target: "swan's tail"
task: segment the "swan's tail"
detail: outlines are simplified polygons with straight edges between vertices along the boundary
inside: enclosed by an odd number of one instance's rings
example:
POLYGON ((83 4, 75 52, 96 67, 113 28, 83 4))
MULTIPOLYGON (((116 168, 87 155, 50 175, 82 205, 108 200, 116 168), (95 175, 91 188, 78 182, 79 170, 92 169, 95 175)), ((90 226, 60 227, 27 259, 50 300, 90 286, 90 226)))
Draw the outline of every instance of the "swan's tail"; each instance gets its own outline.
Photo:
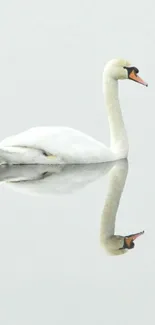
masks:
POLYGON ((10 165, 29 164, 33 164, 37 156, 41 154, 41 151, 37 149, 30 148, 24 147, 1 147, 0 150, 0 165, 4 165, 6 164, 10 165))

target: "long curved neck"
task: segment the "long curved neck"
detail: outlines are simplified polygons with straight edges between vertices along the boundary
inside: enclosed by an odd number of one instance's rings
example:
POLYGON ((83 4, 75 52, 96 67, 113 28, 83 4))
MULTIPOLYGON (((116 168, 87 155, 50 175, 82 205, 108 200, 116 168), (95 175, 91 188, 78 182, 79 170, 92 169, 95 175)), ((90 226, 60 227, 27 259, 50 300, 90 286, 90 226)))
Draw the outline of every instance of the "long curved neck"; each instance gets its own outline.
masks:
POLYGON ((119 206, 120 200, 124 187, 125 184, 128 171, 128 163, 126 159, 125 160, 121 160, 117 162, 116 163, 110 172, 110 176, 108 192, 106 197, 103 211, 101 217, 101 221, 100 234, 101 244, 105 245, 109 243, 109 240, 113 240, 114 238, 115 226, 115 222, 117 211, 119 206))
POLYGON ((117 159, 126 158, 126 157, 128 153, 128 141, 127 134, 125 128, 121 111, 120 106, 118 95, 118 81, 109 76, 107 73, 104 73, 103 78, 103 85, 104 97, 105 105, 107 110, 109 123, 111 140, 111 148, 114 153, 118 155, 117 159))

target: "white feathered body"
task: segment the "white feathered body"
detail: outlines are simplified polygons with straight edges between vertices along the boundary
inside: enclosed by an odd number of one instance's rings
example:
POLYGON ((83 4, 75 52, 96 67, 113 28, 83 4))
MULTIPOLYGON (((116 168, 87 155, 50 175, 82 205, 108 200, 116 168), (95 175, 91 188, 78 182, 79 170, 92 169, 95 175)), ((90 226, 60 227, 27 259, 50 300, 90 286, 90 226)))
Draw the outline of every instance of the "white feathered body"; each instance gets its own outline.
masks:
POLYGON ((74 129, 65 127, 35 127, 23 132, 13 136, 4 139, 0 144, 0 151, 1 163, 14 164, 74 164, 97 163, 112 161, 116 158, 113 152, 102 143, 83 133, 74 129))

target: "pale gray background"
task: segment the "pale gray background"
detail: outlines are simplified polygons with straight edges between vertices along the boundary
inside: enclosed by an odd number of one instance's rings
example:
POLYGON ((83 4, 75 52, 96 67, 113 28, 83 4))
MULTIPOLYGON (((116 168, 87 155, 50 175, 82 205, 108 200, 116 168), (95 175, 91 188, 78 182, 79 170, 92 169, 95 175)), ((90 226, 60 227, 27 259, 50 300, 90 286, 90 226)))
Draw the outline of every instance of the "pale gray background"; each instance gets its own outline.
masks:
POLYGON ((154 141, 155 135, 154 124, 155 28, 153 1, 128 1, 82 0, 32 1, 7 0, 0 4, 0 100, 1 116, 0 139, 33 126, 40 125, 67 125, 81 130, 106 143, 110 142, 106 112, 103 106, 102 81, 102 72, 105 62, 111 58, 122 57, 129 60, 140 69, 140 75, 150 84, 148 89, 127 81, 121 84, 120 96, 130 143, 130 169, 117 220, 117 233, 124 233, 145 230, 145 235, 137 241, 136 248, 126 255, 118 257, 107 257, 99 244, 100 217, 107 188, 107 177, 99 180, 73 195, 49 198, 33 197, 14 192, 2 186, 0 188, 1 201, 0 232, 0 321, 3 325, 60 324, 92 324, 146 324, 154 321, 155 283, 154 279, 155 265, 154 249, 155 245, 154 226, 155 211, 154 202, 154 162, 154 141))

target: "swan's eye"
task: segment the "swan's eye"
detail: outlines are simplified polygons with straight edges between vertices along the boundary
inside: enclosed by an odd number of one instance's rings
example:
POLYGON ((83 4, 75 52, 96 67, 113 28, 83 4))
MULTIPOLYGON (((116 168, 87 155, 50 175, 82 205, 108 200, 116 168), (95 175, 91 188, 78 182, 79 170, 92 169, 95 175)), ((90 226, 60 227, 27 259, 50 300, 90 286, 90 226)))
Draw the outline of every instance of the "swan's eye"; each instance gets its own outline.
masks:
POLYGON ((133 67, 134 72, 137 74, 139 73, 139 70, 135 67, 133 67))
POLYGON ((124 238, 124 244, 122 248, 123 249, 133 249, 135 245, 132 239, 131 241, 128 240, 132 237, 130 236, 128 236, 124 238))
POLYGON ((133 70, 135 73, 136 74, 140 73, 139 72, 138 68, 134 67, 135 66, 131 67, 128 67, 124 66, 123 68, 127 70, 129 75, 133 70))
POLYGON ((135 245, 133 241, 128 249, 133 249, 135 245))

